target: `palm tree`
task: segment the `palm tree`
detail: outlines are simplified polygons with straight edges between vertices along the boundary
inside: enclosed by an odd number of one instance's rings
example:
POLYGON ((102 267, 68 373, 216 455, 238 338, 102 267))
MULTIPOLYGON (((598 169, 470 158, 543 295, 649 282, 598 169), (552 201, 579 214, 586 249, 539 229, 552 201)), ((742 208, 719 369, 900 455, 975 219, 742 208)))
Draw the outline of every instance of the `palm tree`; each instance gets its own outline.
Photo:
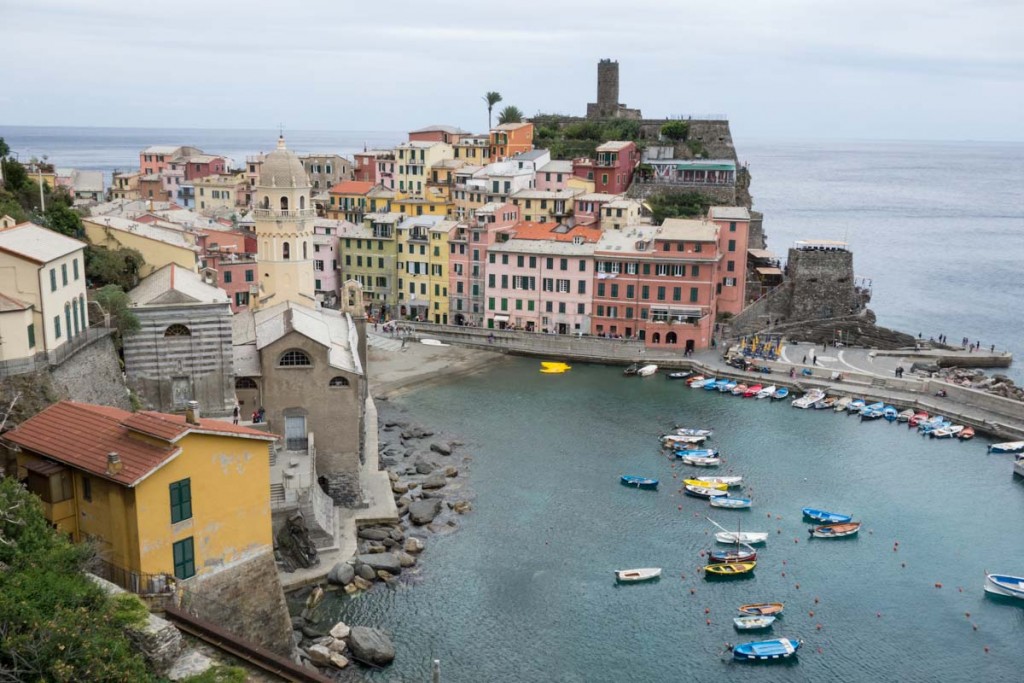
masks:
POLYGON ((499 124, 512 123, 521 123, 523 118, 523 112, 517 107, 513 105, 508 105, 499 114, 499 124))
POLYGON ((493 106, 502 101, 502 97, 500 93, 493 91, 489 91, 483 98, 487 104, 489 121, 488 122, 488 130, 490 130, 492 123, 491 119, 493 106))

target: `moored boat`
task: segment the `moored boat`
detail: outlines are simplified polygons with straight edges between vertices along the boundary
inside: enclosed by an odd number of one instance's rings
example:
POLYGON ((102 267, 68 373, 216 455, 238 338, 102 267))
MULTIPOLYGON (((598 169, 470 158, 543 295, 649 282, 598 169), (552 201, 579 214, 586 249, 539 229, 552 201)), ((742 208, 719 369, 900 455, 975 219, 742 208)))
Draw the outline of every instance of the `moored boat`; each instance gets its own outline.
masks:
POLYGON ((683 449, 689 446, 699 446, 709 437, 703 436, 684 435, 672 434, 666 434, 661 437, 663 447, 670 447, 683 449))
POLYGON ((1018 441, 1016 442, 1005 442, 991 445, 988 447, 988 451, 994 453, 1019 453, 1024 452, 1024 441, 1018 441))
POLYGON ((849 397, 841 397, 834 403, 833 410, 836 412, 845 412, 849 404, 853 399, 849 397))
POLYGON ((624 485, 631 487, 650 490, 657 489, 660 480, 632 475, 622 475, 620 478, 620 482, 624 485))
POLYGON ((766 630, 770 628, 776 620, 776 616, 743 616, 733 618, 734 627, 740 631, 749 631, 766 630))
POLYGON ((637 371, 637 375, 643 377, 651 376, 657 372, 658 366, 655 364, 650 364, 640 367, 637 371))
POLYGON ((719 380, 713 377, 707 379, 703 381, 700 388, 707 390, 713 390, 716 384, 719 380))
POLYGON ((682 462, 689 465, 701 467, 716 467, 720 466, 721 462, 720 458, 715 457, 683 456, 682 462))
POLYGON ((915 413, 913 409, 908 408, 900 412, 897 416, 897 422, 909 422, 915 413))
POLYGON ((936 415, 918 423, 917 426, 919 432, 926 433, 950 424, 947 422, 946 418, 940 415, 936 415))
POLYGON ((787 387, 779 387, 772 396, 772 400, 782 400, 788 397, 790 392, 787 387))
POLYGON ((929 432, 929 436, 933 438, 952 438, 958 436, 963 431, 964 427, 963 425, 951 425, 939 428, 929 432))
POLYGON ((774 602, 769 603, 757 603, 741 605, 737 610, 743 614, 757 616, 778 616, 783 613, 784 603, 774 602))
POLYGON ((858 398, 854 398, 847 404, 847 409, 848 413, 854 414, 858 413, 866 406, 866 402, 862 399, 858 398))
POLYGON ((732 562, 749 562, 757 559, 757 554, 756 549, 748 546, 741 548, 739 544, 734 544, 735 548, 708 551, 708 564, 716 564, 732 562))
POLYGON ((724 393, 731 393, 732 389, 733 389, 737 386, 738 382, 731 380, 726 383, 722 385, 718 388, 719 392, 724 393))
POLYGON ((808 409, 825 399, 825 393, 819 389, 812 389, 803 396, 793 400, 791 405, 796 408, 803 409, 808 409))
POLYGON ((1024 599, 1024 577, 986 573, 986 578, 984 587, 985 591, 989 593, 1022 599, 1024 599))
POLYGON ((736 475, 737 476, 705 476, 699 477, 699 479, 709 485, 713 483, 716 484, 723 484, 729 487, 737 487, 741 485, 744 477, 736 475))
POLYGON ((755 384, 750 386, 746 389, 742 395, 745 398, 750 398, 756 396, 764 387, 760 384, 755 384))
POLYGON ((695 428, 676 428, 673 433, 676 434, 686 436, 698 436, 709 437, 713 435, 713 430, 709 429, 695 428))
POLYGON ((733 395, 738 395, 742 396, 746 391, 749 387, 743 383, 739 383, 729 392, 733 395))
POLYGON ((692 371, 678 371, 665 374, 666 379, 673 380, 682 380, 687 379, 694 375, 692 371))
POLYGON ((685 495, 705 499, 712 499, 716 497, 724 497, 728 495, 725 491, 713 488, 690 485, 684 485, 684 491, 685 495))
POLYGON ((728 488, 726 484, 722 483, 718 483, 702 479, 684 479, 684 485, 689 485, 707 488, 712 488, 724 491, 728 488))
POLYGON ((1019 476, 1024 477, 1024 454, 1017 454, 1015 458, 1013 469, 1014 474, 1019 476))
POLYGON ((813 405, 813 409, 824 410, 829 410, 833 409, 838 397, 832 396, 826 396, 823 400, 813 405))
POLYGON ((691 385, 695 382, 697 382, 705 379, 705 376, 701 374, 697 374, 691 376, 685 380, 687 385, 691 385))
POLYGON ((722 388, 728 385, 732 381, 727 378, 721 378, 716 380, 714 384, 709 385, 705 385, 704 390, 710 390, 721 391, 722 388))
POLYGON ((852 536, 857 534, 861 526, 861 522, 842 522, 817 526, 809 529, 809 534, 815 538, 843 538, 852 536))
POLYGON ((896 407, 890 405, 886 405, 883 409, 883 418, 890 422, 896 421, 898 416, 899 412, 896 407))
POLYGON ((803 641, 793 639, 783 638, 773 640, 759 641, 740 644, 732 648, 734 661, 771 661, 788 659, 795 656, 803 641))
POLYGON ((644 568, 617 570, 615 572, 617 581, 625 583, 632 582, 639 582, 657 579, 662 574, 662 569, 660 568, 644 568))
POLYGON ((709 502, 712 507, 717 507, 731 509, 749 509, 752 505, 752 499, 743 497, 734 497, 726 495, 712 498, 709 502))
POLYGON ((701 377, 692 381, 688 382, 688 386, 694 389, 703 388, 706 384, 715 382, 717 378, 708 378, 701 376, 701 377))
POLYGON ((908 421, 908 426, 913 428, 918 426, 929 419, 929 415, 927 412, 917 411, 908 421))
POLYGON ((973 427, 969 426, 964 426, 958 436, 960 440, 964 441, 972 439, 975 435, 975 431, 973 427))
POLYGON ((674 455, 679 458, 690 457, 701 457, 714 458, 718 457, 719 453, 718 449, 678 449, 674 451, 674 455))
POLYGON ((774 394, 777 389, 776 385, 770 385, 763 388, 755 394, 755 398, 760 399, 769 398, 774 395, 774 394))
POLYGON ((733 562, 713 564, 705 566, 705 576, 708 578, 734 578, 744 576, 750 576, 756 567, 756 561, 748 562, 733 562))
POLYGON ((625 368, 623 372, 624 376, 635 376, 637 373, 640 367, 638 363, 633 363, 625 368))
POLYGON ((753 545, 767 542, 768 532, 752 532, 730 531, 721 531, 715 533, 716 541, 725 544, 734 544, 739 543, 753 545))
POLYGON ((812 520, 825 524, 843 523, 852 521, 852 516, 835 513, 808 507, 801 509, 804 516, 812 520))

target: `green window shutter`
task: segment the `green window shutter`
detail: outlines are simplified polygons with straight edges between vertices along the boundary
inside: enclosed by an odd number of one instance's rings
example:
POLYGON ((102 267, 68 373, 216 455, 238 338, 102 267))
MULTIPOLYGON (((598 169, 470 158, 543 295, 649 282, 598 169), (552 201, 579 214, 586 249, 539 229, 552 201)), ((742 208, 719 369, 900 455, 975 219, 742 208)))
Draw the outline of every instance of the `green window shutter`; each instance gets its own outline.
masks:
POLYGON ((193 537, 189 537, 173 544, 173 556, 174 576, 179 579, 188 579, 195 575, 195 567, 194 546, 193 537))
POLYGON ((528 303, 528 311, 534 311, 535 309, 535 304, 534 300, 529 300, 528 303))
POLYGON ((696 303, 698 300, 698 288, 692 287, 690 291, 690 302, 696 303))
POLYGON ((27 329, 28 335, 28 343, 30 348, 34 348, 36 343, 35 339, 35 335, 34 324, 29 324, 27 329))
POLYGON ((181 481, 170 484, 171 522, 176 523, 186 520, 191 519, 192 515, 190 479, 186 479, 181 481))

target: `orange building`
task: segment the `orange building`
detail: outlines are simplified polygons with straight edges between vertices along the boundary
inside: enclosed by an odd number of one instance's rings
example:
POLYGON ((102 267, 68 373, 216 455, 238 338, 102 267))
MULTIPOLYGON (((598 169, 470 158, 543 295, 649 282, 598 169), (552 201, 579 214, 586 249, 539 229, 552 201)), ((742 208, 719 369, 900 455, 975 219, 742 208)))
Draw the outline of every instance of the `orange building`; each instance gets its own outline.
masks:
POLYGON ((490 162, 503 160, 514 156, 519 153, 531 151, 533 147, 534 129, 532 123, 508 123, 498 125, 490 131, 490 162))

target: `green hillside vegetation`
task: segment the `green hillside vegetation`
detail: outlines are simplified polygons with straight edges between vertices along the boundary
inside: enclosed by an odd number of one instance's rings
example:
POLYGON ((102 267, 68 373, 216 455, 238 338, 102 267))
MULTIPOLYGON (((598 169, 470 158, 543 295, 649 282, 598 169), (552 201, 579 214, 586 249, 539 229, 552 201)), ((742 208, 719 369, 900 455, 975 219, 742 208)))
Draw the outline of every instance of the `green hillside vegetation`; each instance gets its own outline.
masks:
POLYGON ((534 145, 539 148, 548 149, 551 153, 552 159, 570 159, 584 157, 593 157, 597 146, 608 141, 634 141, 641 149, 644 143, 640 138, 640 125, 638 121, 623 119, 583 120, 560 127, 557 123, 561 117, 549 115, 539 115, 531 119, 534 125, 534 145))
POLYGON ((711 197, 700 192, 690 191, 688 192, 667 192, 650 195, 644 202, 651 208, 652 219, 656 225, 661 223, 667 218, 699 218, 706 215, 709 208, 715 203, 711 197))

